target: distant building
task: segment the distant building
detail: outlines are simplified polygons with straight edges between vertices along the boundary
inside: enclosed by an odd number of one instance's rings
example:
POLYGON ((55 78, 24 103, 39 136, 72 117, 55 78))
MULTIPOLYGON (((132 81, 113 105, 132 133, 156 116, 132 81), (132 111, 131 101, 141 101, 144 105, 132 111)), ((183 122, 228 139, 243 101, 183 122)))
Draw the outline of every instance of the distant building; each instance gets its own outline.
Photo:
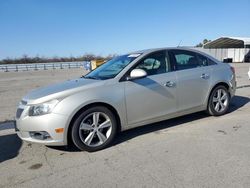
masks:
POLYGON ((199 48, 197 49, 207 53, 220 60, 221 61, 225 60, 231 62, 250 62, 250 37, 222 37, 207 43, 202 47, 204 48, 199 48))
POLYGON ((203 48, 208 49, 228 48, 250 48, 250 38, 238 37, 223 37, 219 38, 210 42, 206 43, 203 48))

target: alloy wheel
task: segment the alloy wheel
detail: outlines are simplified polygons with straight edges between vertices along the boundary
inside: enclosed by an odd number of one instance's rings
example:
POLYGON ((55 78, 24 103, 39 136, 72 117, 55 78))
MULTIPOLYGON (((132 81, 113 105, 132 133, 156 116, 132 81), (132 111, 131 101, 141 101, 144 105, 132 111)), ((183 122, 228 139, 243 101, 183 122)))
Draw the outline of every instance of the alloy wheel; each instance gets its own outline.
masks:
POLYGON ((112 124, 111 120, 108 115, 102 112, 93 112, 84 117, 80 124, 79 129, 79 136, 82 142, 88 146, 90 147, 94 147, 99 146, 106 142, 110 136, 111 134, 112 128, 112 124))
POLYGON ((214 110, 219 113, 224 111, 227 107, 229 102, 229 97, 227 92, 223 89, 219 89, 214 93, 213 97, 212 102, 214 110))

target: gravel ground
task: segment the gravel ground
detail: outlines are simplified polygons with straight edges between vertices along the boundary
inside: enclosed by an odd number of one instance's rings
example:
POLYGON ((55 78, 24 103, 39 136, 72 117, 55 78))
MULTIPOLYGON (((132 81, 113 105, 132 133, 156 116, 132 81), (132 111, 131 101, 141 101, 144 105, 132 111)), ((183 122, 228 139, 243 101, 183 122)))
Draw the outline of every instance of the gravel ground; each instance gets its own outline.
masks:
MULTIPOLYGON (((72 148, 62 147, 51 147, 23 142, 14 133, 13 126, 11 121, 0 124, 0 187, 108 187, 207 187, 250 187, 250 128, 249 124, 250 120, 250 87, 238 88, 237 93, 232 102, 229 113, 220 117, 211 117, 201 112, 170 120, 130 130, 119 134, 112 147, 94 153, 80 152, 72 148)), ((30 89, 80 76, 84 71, 78 69, 46 71, 12 73, 0 73, 1 121, 10 120, 14 117, 16 105, 23 95, 30 89)), ((233 64, 236 68, 238 86, 250 85, 250 82, 247 77, 248 64, 233 64)))

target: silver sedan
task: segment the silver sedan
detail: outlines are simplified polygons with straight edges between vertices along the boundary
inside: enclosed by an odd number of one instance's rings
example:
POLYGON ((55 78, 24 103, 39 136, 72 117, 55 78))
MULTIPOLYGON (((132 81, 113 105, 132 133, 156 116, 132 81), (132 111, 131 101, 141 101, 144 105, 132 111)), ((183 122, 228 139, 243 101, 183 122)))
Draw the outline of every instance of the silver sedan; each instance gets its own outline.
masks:
POLYGON ((234 96, 236 86, 234 69, 227 64, 220 62, 206 54, 192 50, 183 48, 165 48, 163 49, 155 49, 140 51, 116 57, 97 68, 83 77, 31 91, 23 98, 18 107, 16 115, 16 130, 19 137, 26 141, 41 143, 47 145, 67 145, 71 142, 81 150, 94 151, 102 149, 108 146, 114 138, 117 132, 152 123, 200 111, 207 111, 210 115, 217 116, 223 115, 227 112, 231 98, 234 96))

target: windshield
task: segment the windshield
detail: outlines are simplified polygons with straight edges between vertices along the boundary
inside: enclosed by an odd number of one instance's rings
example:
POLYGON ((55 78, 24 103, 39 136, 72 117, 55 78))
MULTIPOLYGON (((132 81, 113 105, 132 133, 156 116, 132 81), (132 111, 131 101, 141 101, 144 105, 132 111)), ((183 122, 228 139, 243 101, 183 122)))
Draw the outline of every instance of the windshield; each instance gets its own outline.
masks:
POLYGON ((126 66, 139 56, 142 54, 129 54, 127 55, 119 56, 114 58, 100 66, 95 69, 84 77, 84 78, 93 79, 98 79, 103 80, 113 78, 119 74, 126 66))

